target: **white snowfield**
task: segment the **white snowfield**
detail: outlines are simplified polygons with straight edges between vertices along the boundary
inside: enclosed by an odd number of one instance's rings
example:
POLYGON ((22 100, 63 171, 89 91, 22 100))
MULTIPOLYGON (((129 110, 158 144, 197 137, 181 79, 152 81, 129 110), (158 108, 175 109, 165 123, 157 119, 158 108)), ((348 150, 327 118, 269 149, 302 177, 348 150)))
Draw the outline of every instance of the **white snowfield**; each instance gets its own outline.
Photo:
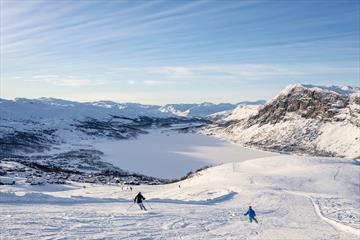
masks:
POLYGON ((188 179, 174 184, 155 186, 133 186, 133 191, 121 189, 121 186, 108 186, 81 184, 31 186, 20 183, 12 186, 0 186, 0 208, 1 218, 0 239, 237 239, 297 239, 329 239, 360 239, 360 178, 359 163, 350 159, 305 157, 282 155, 225 164, 207 169, 188 179), (147 198, 145 205, 149 211, 140 211, 137 205, 132 205, 132 199, 139 190, 147 198), (251 204, 256 212, 259 224, 249 222, 243 214, 251 204))

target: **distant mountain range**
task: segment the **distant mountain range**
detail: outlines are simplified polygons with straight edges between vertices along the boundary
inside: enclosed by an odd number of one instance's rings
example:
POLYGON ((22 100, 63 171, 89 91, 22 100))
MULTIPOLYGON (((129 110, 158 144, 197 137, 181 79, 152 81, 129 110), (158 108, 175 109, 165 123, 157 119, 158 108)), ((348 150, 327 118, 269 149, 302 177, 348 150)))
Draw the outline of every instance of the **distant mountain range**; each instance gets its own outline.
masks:
MULTIPOLYGON (((112 182, 119 178, 123 181, 136 183, 140 182, 154 184, 163 182, 163 180, 144 176, 121 169, 101 161, 103 153, 92 146, 95 141, 116 141, 130 139, 136 139, 139 135, 148 133, 153 129, 164 129, 182 132, 194 131, 211 123, 207 115, 220 111, 230 111, 238 106, 234 104, 215 104, 211 103, 195 104, 175 104, 163 106, 138 104, 134 103, 118 103, 110 101, 100 101, 83 103, 51 98, 28 99, 19 98, 14 100, 0 99, 0 161, 12 162, 11 166, 17 166, 12 170, 5 170, 18 172, 23 177, 27 178, 30 183, 40 182, 34 177, 34 173, 40 176, 52 175, 48 182, 59 183, 68 180, 95 182, 112 182)), ((0 175, 5 171, 0 168, 0 175)))
MULTIPOLYGON (((11 100, 0 99, 0 161, 12 162, 13 166, 21 165, 17 170, 32 182, 34 174, 41 175, 51 175, 51 182, 61 182, 67 179, 92 182, 107 182, 122 178, 129 182, 157 184, 164 181, 128 172, 102 161, 103 152, 97 150, 92 144, 98 141, 116 141, 136 138, 140 135, 149 133, 153 129, 162 129, 179 132, 197 132, 209 134, 248 146, 273 151, 339 157, 360 158, 360 89, 352 87, 327 87, 297 84, 289 86, 269 101, 241 102, 237 104, 224 103, 216 104, 211 103, 191 104, 144 105, 136 103, 118 103, 110 101, 102 101, 82 103, 51 98, 27 99, 22 98, 11 100)), ((0 168, 0 175, 7 171, 0 168)))
POLYGON ((27 118, 31 117, 38 118, 81 118, 85 117, 102 118, 106 117, 108 115, 114 115, 130 117, 136 117, 143 116, 164 118, 169 117, 204 117, 222 111, 230 111, 241 105, 257 105, 264 104, 265 100, 252 101, 241 102, 236 104, 226 103, 221 103, 217 104, 211 103, 189 104, 168 104, 163 106, 157 105, 147 105, 136 103, 118 103, 110 101, 106 101, 86 102, 84 103, 52 98, 42 98, 34 99, 18 98, 14 100, 0 99, 1 118, 27 118))

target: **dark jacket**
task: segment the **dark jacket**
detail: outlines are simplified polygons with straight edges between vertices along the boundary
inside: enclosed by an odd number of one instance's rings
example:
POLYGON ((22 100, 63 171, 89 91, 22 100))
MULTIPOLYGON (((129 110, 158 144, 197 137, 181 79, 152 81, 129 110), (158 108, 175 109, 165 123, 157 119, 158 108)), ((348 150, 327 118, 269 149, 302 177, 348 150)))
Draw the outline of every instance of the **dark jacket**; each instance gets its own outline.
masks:
POLYGON ((249 215, 249 218, 254 218, 256 215, 255 211, 251 208, 247 209, 249 210, 243 215, 249 215))
POLYGON ((141 203, 142 203, 143 200, 145 200, 145 197, 140 193, 138 193, 134 199, 134 202, 141 203))

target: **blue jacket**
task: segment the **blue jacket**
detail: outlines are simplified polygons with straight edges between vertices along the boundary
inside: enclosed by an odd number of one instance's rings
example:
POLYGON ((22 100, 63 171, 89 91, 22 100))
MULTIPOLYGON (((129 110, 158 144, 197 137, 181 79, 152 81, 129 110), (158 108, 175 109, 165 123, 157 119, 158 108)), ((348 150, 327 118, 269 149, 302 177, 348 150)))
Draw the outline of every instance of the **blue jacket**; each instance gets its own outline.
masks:
POLYGON ((249 218, 254 218, 256 215, 255 211, 251 208, 247 209, 249 210, 243 215, 249 215, 249 218))

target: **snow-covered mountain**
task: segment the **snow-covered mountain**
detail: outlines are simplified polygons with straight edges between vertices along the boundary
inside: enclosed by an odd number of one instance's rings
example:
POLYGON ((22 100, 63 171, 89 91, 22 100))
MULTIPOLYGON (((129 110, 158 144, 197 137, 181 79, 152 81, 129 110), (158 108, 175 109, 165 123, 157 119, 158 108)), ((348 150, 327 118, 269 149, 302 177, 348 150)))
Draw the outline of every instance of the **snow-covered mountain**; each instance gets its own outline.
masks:
POLYGON ((199 104, 168 104, 164 106, 159 109, 163 112, 173 113, 174 114, 180 116, 197 117, 201 117, 215 115, 221 113, 229 113, 233 110, 238 106, 255 105, 261 105, 265 103, 265 100, 258 100, 256 101, 246 101, 240 102, 236 104, 226 103, 222 103, 216 104, 207 102, 199 104))
POLYGON ((56 143, 76 141, 86 138, 98 136, 116 139, 126 139, 137 136, 138 134, 145 133, 145 129, 153 127, 162 127, 174 124, 203 122, 203 120, 197 119, 179 117, 171 113, 163 112, 159 110, 159 106, 130 103, 123 104, 107 101, 84 103, 48 98, 43 98, 39 99, 32 99, 0 100, 0 117, 1 121, 0 130, 0 137, 3 141, 1 146, 4 152, 14 149, 9 146, 15 144, 18 150, 33 151, 31 152, 42 151, 35 145, 43 146, 56 143), (45 144, 36 144, 41 142, 45 144))
POLYGON ((0 148, 2 151, 2 155, 17 152, 35 153, 51 150, 54 145, 74 145, 80 141, 98 138, 96 137, 118 140, 134 138, 140 134, 146 134, 148 129, 155 128, 171 127, 172 125, 176 125, 184 131, 193 126, 200 126, 210 121, 202 117, 208 117, 209 114, 228 109, 232 109, 237 105, 231 104, 214 104, 210 103, 196 104, 175 104, 163 106, 153 105, 146 105, 135 103, 119 103, 108 101, 87 102, 83 103, 51 98, 28 99, 22 98, 12 100, 0 99, 0 148))
POLYGON ((159 180, 127 172, 123 169, 116 167, 102 161, 104 153, 94 147, 95 143, 101 141, 117 141, 136 138, 142 134, 146 134, 153 129, 171 129, 184 132, 200 127, 210 121, 205 119, 188 117, 181 117, 171 113, 160 111, 160 106, 131 103, 117 103, 109 101, 103 101, 83 103, 50 98, 42 98, 38 99, 24 99, 8 100, 0 99, 0 160, 17 162, 26 165, 29 171, 20 171, 30 178, 37 171, 36 175, 51 174, 51 182, 62 182, 65 176, 83 181, 96 181, 105 182, 110 181, 107 176, 127 178, 127 182, 139 181, 158 184, 159 180), (91 180, 87 179, 89 174, 93 174, 91 180))
POLYGON ((211 103, 189 104, 168 104, 163 106, 157 105, 147 105, 136 103, 119 103, 111 101, 106 101, 86 102, 84 103, 52 98, 42 98, 34 99, 18 98, 14 100, 0 99, 0 109, 2 118, 20 119, 33 118, 39 119, 44 118, 81 118, 85 116, 95 118, 103 118, 108 115, 119 115, 129 117, 136 117, 143 116, 163 118, 170 117, 203 117, 218 112, 235 109, 239 105, 263 104, 263 100, 252 102, 241 102, 237 104, 223 103, 217 104, 211 103))
POLYGON ((168 104, 162 107, 160 111, 165 112, 172 113, 179 116, 198 116, 196 117, 210 115, 215 113, 229 110, 233 110, 237 106, 235 104, 225 103, 216 104, 212 103, 203 103, 199 104, 168 104))
MULTIPOLYGON (((322 87, 298 84, 289 86, 272 99, 262 106, 261 101, 253 102, 241 102, 237 104, 214 104, 210 103, 194 104, 171 104, 163 106, 103 101, 82 103, 50 98, 5 100, 0 98, 0 160, 17 162, 30 168, 30 176, 36 169, 38 175, 43 173, 56 175, 60 172, 73 175, 82 181, 89 173, 100 182, 110 181, 105 177, 112 176, 125 176, 140 182, 159 183, 159 179, 147 179, 143 176, 128 173, 126 167, 104 163, 104 152, 99 150, 96 144, 100 142, 113 142, 136 138, 141 135, 150 133, 154 130, 170 131, 174 133, 201 132, 237 142, 244 145, 273 151, 305 153, 315 155, 360 158, 360 88, 344 87, 322 87)), ((117 153, 117 157, 125 158, 117 153)))
POLYGON ((205 132, 247 145, 256 146, 264 149, 278 151, 309 153, 317 155, 336 156, 342 156, 354 158, 360 158, 360 92, 359 88, 334 86, 328 87, 296 84, 289 86, 282 91, 275 97, 262 106, 240 106, 225 118, 225 122, 205 132))
POLYGON ((29 99, 19 98, 14 100, 10 100, 0 99, 0 104, 1 118, 16 119, 40 119, 44 118, 55 119, 77 119, 87 117, 98 118, 104 118, 110 115, 114 115, 130 117, 146 116, 153 117, 171 117, 175 115, 159 111, 159 106, 151 105, 145 105, 133 103, 118 103, 110 101, 103 101, 82 103, 78 102, 64 100, 60 99, 49 98, 29 99))

